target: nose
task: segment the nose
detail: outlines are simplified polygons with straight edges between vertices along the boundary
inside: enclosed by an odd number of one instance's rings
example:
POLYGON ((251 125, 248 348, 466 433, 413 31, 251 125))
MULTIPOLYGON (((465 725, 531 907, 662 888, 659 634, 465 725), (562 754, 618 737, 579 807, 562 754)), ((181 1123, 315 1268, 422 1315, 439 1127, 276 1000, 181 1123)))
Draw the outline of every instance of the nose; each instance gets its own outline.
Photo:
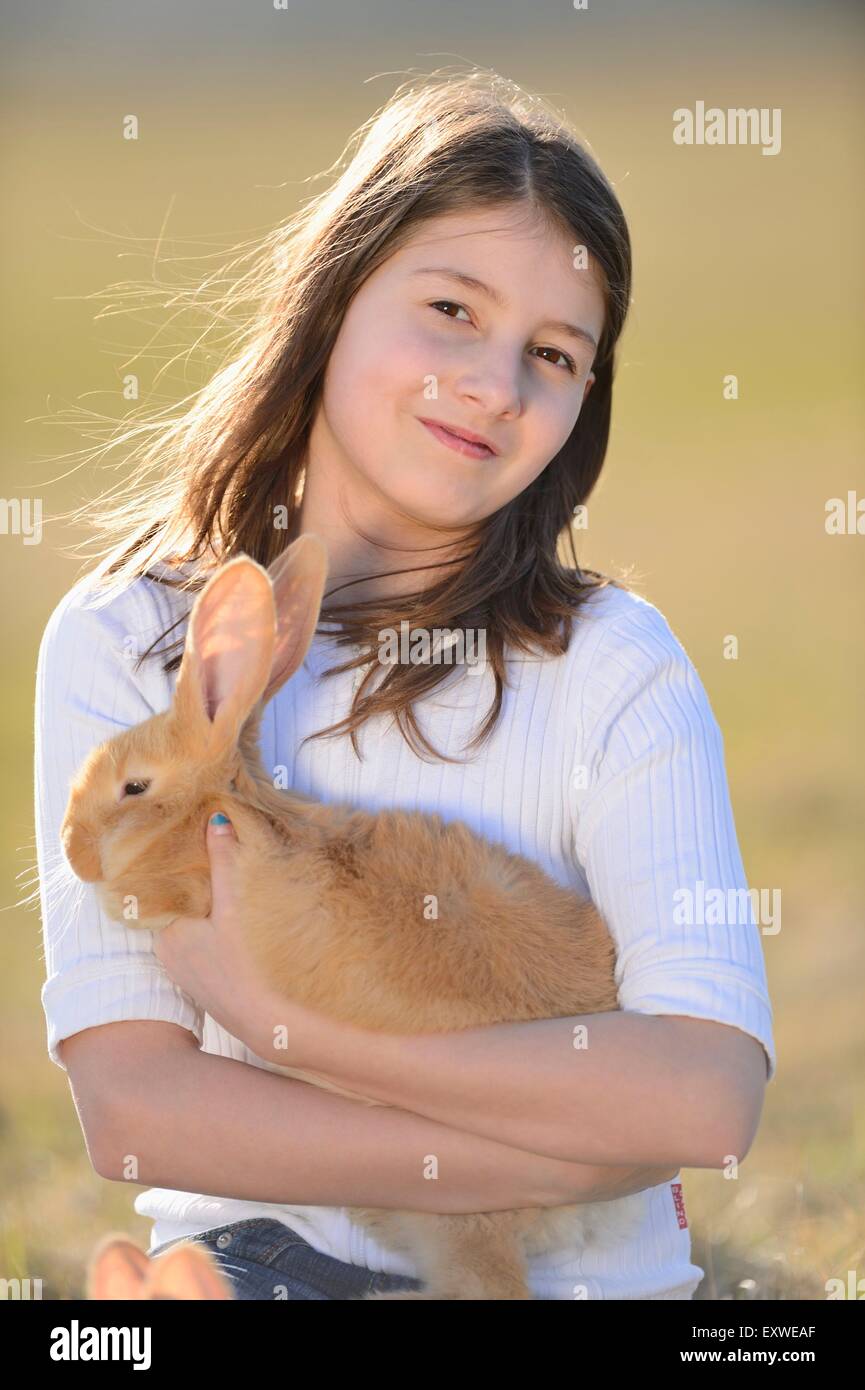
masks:
POLYGON ((98 839, 89 823, 78 818, 72 811, 68 811, 61 826, 60 837, 65 855, 74 873, 82 882, 99 882, 103 876, 98 839))
POLYGON ((455 385, 457 395, 479 413, 486 415, 491 419, 514 419, 520 415, 522 408, 520 376, 521 364, 510 361, 502 352, 496 352, 473 364, 472 368, 461 373, 455 385))

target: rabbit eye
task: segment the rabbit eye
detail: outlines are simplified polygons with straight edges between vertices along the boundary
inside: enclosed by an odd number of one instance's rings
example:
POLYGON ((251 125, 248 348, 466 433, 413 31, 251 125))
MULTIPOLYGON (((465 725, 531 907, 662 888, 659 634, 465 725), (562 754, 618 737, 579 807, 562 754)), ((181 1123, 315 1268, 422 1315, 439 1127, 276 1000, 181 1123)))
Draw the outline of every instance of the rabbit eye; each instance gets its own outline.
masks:
POLYGON ((125 783, 124 788, 124 795, 133 796, 141 795, 146 790, 149 785, 148 781, 135 780, 125 783))

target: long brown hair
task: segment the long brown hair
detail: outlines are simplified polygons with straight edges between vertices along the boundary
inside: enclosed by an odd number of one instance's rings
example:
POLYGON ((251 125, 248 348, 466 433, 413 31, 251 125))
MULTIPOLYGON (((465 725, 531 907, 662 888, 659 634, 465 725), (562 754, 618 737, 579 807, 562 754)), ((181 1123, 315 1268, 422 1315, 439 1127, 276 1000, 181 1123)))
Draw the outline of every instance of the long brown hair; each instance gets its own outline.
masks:
MULTIPOLYGON (((605 301, 605 324, 592 369, 596 378, 569 439, 529 487, 472 529, 463 554, 443 564, 443 578, 396 600, 325 602, 321 619, 337 624, 338 644, 359 644, 369 651, 326 672, 368 665, 347 717, 309 737, 348 733, 359 757, 356 730, 367 718, 389 711, 417 755, 441 757, 419 730, 411 705, 453 669, 440 662, 392 664, 376 687, 378 633, 410 616, 411 630, 483 631, 496 688, 490 712, 468 745, 473 750, 493 731, 502 703, 505 645, 559 655, 570 645, 573 618, 591 590, 622 581, 579 568, 572 527, 574 510, 588 500, 600 473, 609 440, 615 349, 630 303, 631 251, 625 216, 608 181, 566 122, 542 102, 493 72, 476 69, 409 80, 351 137, 333 185, 255 243, 248 269, 234 280, 230 303, 256 306, 233 346, 233 354, 179 416, 152 416, 119 436, 131 447, 133 468, 118 500, 80 509, 107 541, 91 579, 112 594, 140 575, 195 593, 217 564, 243 551, 267 567, 298 530, 307 437, 318 406, 325 370, 349 302, 364 280, 432 217, 465 209, 524 205, 585 247, 598 267, 605 301)), ((164 670, 176 670, 183 652, 180 639, 164 670)))

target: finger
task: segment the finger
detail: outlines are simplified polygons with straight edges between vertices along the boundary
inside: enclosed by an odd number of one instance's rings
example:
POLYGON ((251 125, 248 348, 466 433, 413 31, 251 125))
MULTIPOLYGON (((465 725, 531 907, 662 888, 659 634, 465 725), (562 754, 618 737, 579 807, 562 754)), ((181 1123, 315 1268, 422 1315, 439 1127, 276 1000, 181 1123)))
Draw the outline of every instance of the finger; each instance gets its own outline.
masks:
POLYGON ((231 897, 232 887, 231 876, 234 852, 237 842, 231 823, 223 813, 217 812, 209 820, 207 830, 207 846, 210 863, 213 904, 211 910, 212 915, 218 904, 223 907, 231 897))
POLYGON ((183 923, 186 919, 177 915, 160 927, 154 930, 154 945, 163 939, 168 940, 172 939, 176 932, 178 925, 183 923))

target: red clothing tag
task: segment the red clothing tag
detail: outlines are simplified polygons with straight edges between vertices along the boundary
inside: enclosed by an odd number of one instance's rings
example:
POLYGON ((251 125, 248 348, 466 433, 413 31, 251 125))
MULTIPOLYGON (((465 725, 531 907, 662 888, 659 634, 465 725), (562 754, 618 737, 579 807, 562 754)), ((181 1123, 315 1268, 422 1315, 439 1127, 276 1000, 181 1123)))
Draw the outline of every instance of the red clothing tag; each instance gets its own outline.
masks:
POLYGON ((688 1224, 686 1215, 681 1183, 671 1183, 671 1189, 679 1228, 686 1228, 688 1224))

